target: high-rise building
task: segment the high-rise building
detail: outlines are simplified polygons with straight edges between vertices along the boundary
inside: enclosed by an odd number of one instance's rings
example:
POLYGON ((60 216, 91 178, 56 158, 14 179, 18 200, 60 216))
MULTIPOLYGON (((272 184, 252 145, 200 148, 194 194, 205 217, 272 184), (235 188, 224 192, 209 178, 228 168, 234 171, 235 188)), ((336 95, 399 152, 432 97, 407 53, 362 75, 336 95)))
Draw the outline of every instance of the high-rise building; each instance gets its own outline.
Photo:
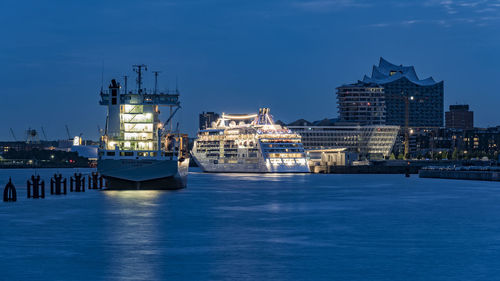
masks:
POLYGON ((339 112, 339 121, 344 122, 354 122, 363 125, 381 125, 386 123, 385 115, 386 107, 385 109, 384 91, 383 87, 373 83, 366 83, 359 81, 359 83, 344 85, 337 88, 337 100, 339 112))
MULTIPOLYGON (((355 84, 359 90, 369 90, 378 87, 383 87, 383 98, 385 109, 385 125, 394 125, 405 126, 406 116, 406 107, 407 103, 409 115, 408 121, 410 127, 443 127, 444 103, 443 105, 444 92, 443 81, 437 82, 431 77, 424 79, 419 79, 413 66, 395 65, 381 58, 378 66, 373 66, 371 77, 364 76, 363 80, 355 84)), ((337 92, 339 104, 339 111, 341 118, 354 118, 365 122, 373 120, 362 119, 365 117, 372 118, 379 117, 373 113, 378 113, 379 109, 371 111, 366 111, 369 102, 375 98, 383 99, 380 97, 374 97, 365 94, 361 95, 359 91, 345 91, 347 86, 343 86, 338 88, 337 92), (353 107, 343 106, 348 99, 357 99, 359 94, 359 100, 353 100, 352 103, 365 103, 361 107, 357 104, 353 107)))
POLYGON ((474 127, 473 122, 473 111, 469 111, 469 105, 450 105, 449 110, 445 114, 445 120, 446 128, 465 129, 471 129, 474 127))
POLYGON ((201 112, 203 113, 199 114, 199 129, 202 130, 211 127, 212 122, 216 122, 219 117, 219 114, 214 112, 201 112))

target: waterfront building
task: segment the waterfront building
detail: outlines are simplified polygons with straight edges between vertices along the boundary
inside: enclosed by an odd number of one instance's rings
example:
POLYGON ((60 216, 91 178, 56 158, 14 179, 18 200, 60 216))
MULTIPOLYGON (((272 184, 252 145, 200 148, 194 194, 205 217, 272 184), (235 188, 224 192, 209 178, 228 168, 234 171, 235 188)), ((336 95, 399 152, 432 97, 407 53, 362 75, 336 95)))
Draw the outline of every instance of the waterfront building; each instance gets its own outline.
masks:
POLYGON ((385 124, 386 120, 385 114, 386 110, 385 106, 384 89, 382 86, 372 83, 366 83, 359 81, 359 83, 344 85, 337 88, 337 101, 339 113, 339 121, 344 122, 355 122, 361 125, 380 125, 385 124))
POLYGON ((463 129, 473 129, 473 111, 469 111, 469 105, 463 104, 465 105, 450 105, 449 110, 445 114, 445 124, 446 128, 463 129))
POLYGON ((469 130, 464 130, 463 143, 463 150, 469 153, 481 154, 488 155, 492 158, 496 155, 498 155, 500 150, 500 125, 495 127, 485 128, 476 128, 469 130))
POLYGON ((203 113, 199 114, 199 130, 204 130, 211 127, 212 126, 212 122, 216 122, 219 118, 219 114, 214 112, 201 112, 203 113))
MULTIPOLYGON (((410 152, 410 156, 414 158, 433 158, 438 154, 442 153, 449 159, 457 157, 466 159, 475 158, 486 156, 491 159, 496 159, 500 151, 500 126, 487 128, 458 129, 452 128, 416 128, 410 130, 411 134, 409 140, 410 152)), ((395 154, 402 153, 401 148, 394 147, 395 154)))
MULTIPOLYGON (((395 65, 381 58, 378 66, 373 66, 371 77, 365 75, 362 81, 355 84, 361 90, 371 89, 377 86, 383 88, 383 98, 385 110, 385 124, 390 125, 405 126, 406 116, 405 118, 406 104, 408 102, 409 117, 408 119, 410 127, 443 127, 444 106, 443 102, 444 96, 444 85, 443 81, 437 82, 431 77, 424 79, 419 79, 413 66, 395 65)), ((364 102, 365 106, 352 108, 344 105, 344 99, 350 98, 348 94, 345 98, 344 85, 338 88, 337 94, 339 99, 339 115, 347 119, 347 116, 357 118, 363 120, 364 116, 372 118, 377 116, 370 113, 379 113, 379 109, 374 110, 368 114, 364 115, 360 115, 367 107, 368 100, 364 100, 354 101, 359 103, 364 102)), ((382 97, 373 97, 365 95, 359 98, 368 99, 378 98, 382 101, 382 97)))
POLYGON ((303 144, 306 150, 310 150, 336 148, 344 148, 359 154, 361 158, 368 158, 372 159, 385 157, 389 156, 394 144, 399 130, 399 126, 376 125, 368 125, 364 126, 356 125, 337 125, 333 123, 328 126, 287 126, 293 131, 301 135, 303 144))

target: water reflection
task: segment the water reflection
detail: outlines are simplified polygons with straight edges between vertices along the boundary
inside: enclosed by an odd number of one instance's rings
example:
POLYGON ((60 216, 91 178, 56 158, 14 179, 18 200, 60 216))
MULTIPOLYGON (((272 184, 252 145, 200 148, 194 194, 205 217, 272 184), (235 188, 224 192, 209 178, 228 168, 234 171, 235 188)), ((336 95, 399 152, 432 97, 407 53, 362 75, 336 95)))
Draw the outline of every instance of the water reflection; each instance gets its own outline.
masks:
POLYGON ((164 191, 152 190, 125 190, 121 191, 117 190, 107 190, 103 192, 106 196, 108 196, 113 198, 126 199, 135 199, 133 200, 142 199, 151 199, 158 198, 162 193, 166 193, 164 191))
POLYGON ((214 174, 214 177, 219 178, 230 180, 239 179, 237 180, 252 181, 273 181, 277 182, 286 179, 291 179, 293 178, 299 180, 304 178, 308 174, 296 173, 221 173, 219 174, 214 174))
POLYGON ((158 262, 154 262, 161 253, 161 248, 157 245, 162 239, 159 221, 161 217, 159 209, 161 204, 159 200, 165 192, 149 190, 108 191, 103 192, 108 202, 106 209, 107 222, 105 225, 106 229, 105 233, 111 234, 105 238, 107 246, 111 249, 109 253, 111 256, 106 267, 108 277, 123 280, 159 280, 161 275, 162 269, 158 262))

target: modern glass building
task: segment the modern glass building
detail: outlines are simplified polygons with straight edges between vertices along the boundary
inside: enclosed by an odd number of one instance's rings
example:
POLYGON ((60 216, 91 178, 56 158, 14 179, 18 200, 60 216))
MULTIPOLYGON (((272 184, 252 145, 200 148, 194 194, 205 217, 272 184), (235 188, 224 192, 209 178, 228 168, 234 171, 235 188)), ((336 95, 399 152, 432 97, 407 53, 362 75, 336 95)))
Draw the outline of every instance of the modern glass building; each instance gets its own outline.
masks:
POLYGON ((399 130, 399 126, 374 125, 360 126, 339 126, 335 125, 329 126, 309 126, 288 126, 289 129, 301 135, 304 148, 308 150, 338 148, 345 148, 349 151, 357 152, 363 160, 365 158, 373 159, 385 157, 389 156, 395 142, 399 130))
POLYGON ((339 121, 344 122, 354 122, 363 125, 380 125, 385 124, 386 120, 385 114, 386 110, 385 104, 384 89, 383 87, 373 83, 357 82, 359 83, 344 85, 337 88, 337 100, 339 112, 339 121))
MULTIPOLYGON (((413 66, 396 65, 389 62, 381 58, 378 66, 373 66, 371 77, 365 75, 362 81, 358 81, 356 84, 346 85, 337 88, 337 92, 339 107, 339 115, 351 118, 353 106, 356 106, 355 113, 360 116, 366 110, 359 103, 368 103, 368 100, 351 101, 351 106, 344 106, 349 99, 356 98, 360 90, 350 91, 351 96, 345 93, 345 88, 350 88, 354 89, 353 86, 364 87, 366 91, 372 89, 376 85, 383 88, 383 97, 385 108, 385 125, 392 125, 405 126, 405 113, 406 107, 405 103, 409 102, 409 117, 408 119, 410 127, 443 127, 444 112, 444 92, 443 81, 437 82, 431 77, 424 79, 419 79, 413 66)), ((364 114, 372 119, 378 117, 374 114, 379 110, 371 110, 364 114)), ((367 99, 371 97, 365 95, 360 97, 367 99)))

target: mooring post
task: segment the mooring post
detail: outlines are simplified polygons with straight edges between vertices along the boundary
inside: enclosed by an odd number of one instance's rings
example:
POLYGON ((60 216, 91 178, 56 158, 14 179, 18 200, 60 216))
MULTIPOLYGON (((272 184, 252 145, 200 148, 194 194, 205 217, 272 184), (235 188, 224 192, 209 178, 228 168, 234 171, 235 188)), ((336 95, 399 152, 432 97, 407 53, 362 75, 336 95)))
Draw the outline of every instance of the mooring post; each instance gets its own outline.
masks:
POLYGON ((40 197, 40 191, 39 193, 40 183, 40 177, 39 175, 37 176, 32 176, 33 186, 33 198, 37 199, 38 198, 40 197))
POLYGON ((41 196, 39 197, 44 198, 45 198, 45 184, 44 180, 42 180, 41 185, 41 196))
POLYGON ((102 189, 103 187, 103 178, 101 175, 99 178, 99 189, 102 189))
POLYGON ((67 193, 67 180, 65 177, 63 181, 62 180, 63 185, 64 195, 68 194, 67 193))
POLYGON ((78 192, 84 192, 85 190, 85 177, 80 173, 75 173, 73 177, 70 177, 70 191, 73 192, 73 191, 78 192), (74 191, 73 188, 73 183, 74 185, 74 191))
POLYGON ((74 180, 72 176, 70 176, 70 192, 73 192, 74 188, 74 180))
POLYGON ((28 179, 27 181, 27 198, 30 198, 31 196, 31 183, 28 179))
POLYGON ((92 172, 91 177, 91 178, 89 176, 89 181, 91 180, 92 180, 92 182, 90 185, 90 181, 89 183, 89 187, 91 186, 93 190, 94 189, 98 189, 99 187, 98 183, 99 178, 99 174, 96 172, 92 172))
MULTIPOLYGON (((53 195, 54 193, 54 179, 51 178, 50 181, 50 194, 53 195)), ((55 178, 55 175, 54 176, 55 178)))
POLYGON ((16 202, 17 200, 17 193, 15 187, 12 182, 11 178, 9 178, 9 181, 5 187, 3 195, 3 201, 6 202, 16 202))

